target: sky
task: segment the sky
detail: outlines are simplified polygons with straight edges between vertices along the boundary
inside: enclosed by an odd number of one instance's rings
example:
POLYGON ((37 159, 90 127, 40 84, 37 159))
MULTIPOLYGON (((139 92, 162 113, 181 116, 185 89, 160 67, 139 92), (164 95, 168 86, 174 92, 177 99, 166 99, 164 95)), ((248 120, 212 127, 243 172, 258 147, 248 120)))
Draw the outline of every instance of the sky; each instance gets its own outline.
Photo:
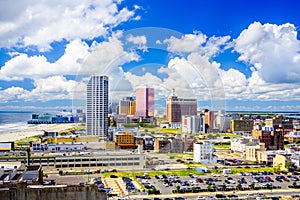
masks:
POLYGON ((124 97, 134 95, 137 87, 153 87, 155 91, 156 109, 163 111, 166 99, 174 88, 177 96, 185 98, 197 98, 199 109, 255 111, 300 111, 300 49, 299 36, 300 14, 299 10, 300 2, 293 0, 242 1, 238 0, 192 0, 188 1, 170 0, 161 1, 157 0, 44 0, 12 1, 4 0, 0 2, 0 110, 35 110, 84 108, 85 103, 86 84, 90 76, 95 74, 109 76, 110 101, 114 102, 124 97))

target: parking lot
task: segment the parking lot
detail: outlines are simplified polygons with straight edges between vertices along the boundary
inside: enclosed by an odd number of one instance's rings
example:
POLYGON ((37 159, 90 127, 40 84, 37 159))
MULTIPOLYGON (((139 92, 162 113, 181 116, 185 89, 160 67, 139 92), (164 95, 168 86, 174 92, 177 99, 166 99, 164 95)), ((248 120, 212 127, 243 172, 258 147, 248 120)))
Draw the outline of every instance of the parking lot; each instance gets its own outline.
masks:
MULTIPOLYGON (((250 172, 248 173, 243 173, 231 175, 231 174, 225 176, 216 174, 209 174, 198 176, 191 174, 188 176, 182 176, 180 177, 175 174, 167 176, 168 175, 163 175, 152 177, 147 176, 146 178, 142 176, 137 179, 146 189, 154 189, 159 190, 161 195, 171 195, 180 196, 184 194, 195 194, 201 195, 202 193, 201 189, 205 189, 206 193, 209 191, 221 193, 225 191, 232 191, 230 195, 224 197, 232 199, 239 198, 247 198, 247 194, 251 195, 253 190, 255 193, 255 197, 258 195, 264 196, 266 194, 261 194, 259 191, 264 189, 272 192, 272 189, 278 188, 285 189, 294 184, 300 184, 299 175, 290 175, 279 173, 277 174, 269 172, 250 172), (246 191, 242 196, 238 196, 238 192, 241 195, 241 191, 246 191)), ((186 199, 195 199, 195 197, 192 198, 186 197, 186 199)), ((214 194, 213 199, 217 198, 214 194)), ((222 198, 222 195, 219 195, 219 198, 222 198)), ((206 195, 205 199, 210 196, 206 195)), ((158 199, 164 199, 162 198, 155 198, 158 199)))

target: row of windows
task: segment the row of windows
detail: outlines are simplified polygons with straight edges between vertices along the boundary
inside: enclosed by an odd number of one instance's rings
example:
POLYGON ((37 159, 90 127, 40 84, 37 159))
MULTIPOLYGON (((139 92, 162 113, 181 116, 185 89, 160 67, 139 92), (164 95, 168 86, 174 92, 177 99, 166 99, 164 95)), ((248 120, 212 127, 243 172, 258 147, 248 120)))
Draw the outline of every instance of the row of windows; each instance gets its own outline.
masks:
POLYGON ((134 166, 132 165, 137 166, 141 164, 138 162, 130 162, 128 163, 110 163, 106 164, 102 163, 89 163, 77 164, 79 163, 75 164, 74 163, 67 165, 69 164, 58 164, 57 163, 56 168, 64 168, 81 167, 97 167, 112 166, 112 167, 115 166, 134 166))
MULTIPOLYGON (((63 163, 70 162, 68 163, 77 162, 89 162, 106 161, 116 161, 120 160, 125 161, 136 160, 136 161, 141 159, 138 157, 118 157, 116 158, 97 158, 99 159, 93 158, 85 158, 71 159, 73 158, 67 159, 56 159, 56 163, 63 163)), ((54 163, 55 161, 54 157, 49 159, 31 159, 31 163, 54 163)), ((15 158, 17 159, 7 159, 4 161, 19 161, 19 159, 15 158)), ((25 161, 27 160, 23 159, 21 160, 25 161)))
MULTIPOLYGON (((141 164, 138 162, 125 162, 121 163, 119 162, 117 163, 58 163, 56 164, 56 168, 77 167, 96 167, 113 166, 131 166, 135 165, 136 166, 141 164)), ((44 163, 36 162, 39 160, 35 160, 30 163, 32 164, 40 164, 44 167, 53 167, 55 166, 53 162, 48 163, 44 163)), ((27 162, 24 160, 20 162, 23 163, 27 162)))

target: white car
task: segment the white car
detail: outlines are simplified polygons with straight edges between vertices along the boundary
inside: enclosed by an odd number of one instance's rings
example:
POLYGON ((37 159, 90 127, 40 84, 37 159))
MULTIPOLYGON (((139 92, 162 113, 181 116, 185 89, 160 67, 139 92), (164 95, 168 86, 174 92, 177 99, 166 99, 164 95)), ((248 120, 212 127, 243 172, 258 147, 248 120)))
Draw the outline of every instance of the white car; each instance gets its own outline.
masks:
POLYGON ((252 193, 248 193, 247 196, 247 198, 255 198, 256 196, 256 195, 252 193))
POLYGON ((197 199, 198 200, 205 200, 206 198, 202 196, 198 196, 197 199))

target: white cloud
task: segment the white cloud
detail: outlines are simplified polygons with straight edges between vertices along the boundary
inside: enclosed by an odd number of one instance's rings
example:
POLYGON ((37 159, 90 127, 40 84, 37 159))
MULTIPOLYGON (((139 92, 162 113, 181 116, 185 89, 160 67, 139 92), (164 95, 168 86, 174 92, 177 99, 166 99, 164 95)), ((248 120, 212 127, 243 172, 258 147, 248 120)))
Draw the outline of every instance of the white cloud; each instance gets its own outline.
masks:
POLYGON ((4 90, 0 90, 0 103, 4 103, 18 101, 22 99, 22 95, 29 93, 30 92, 20 87, 13 87, 15 86, 8 88, 4 90))
POLYGON ((187 53, 188 52, 192 52, 198 50, 202 44, 203 45, 206 42, 207 36, 201 33, 197 32, 194 34, 188 34, 184 35, 180 38, 175 38, 177 37, 172 36, 169 38, 164 40, 163 43, 169 44, 168 45, 167 50, 171 52, 179 53, 183 52, 187 53))
POLYGON ((244 61, 253 65, 254 69, 258 71, 258 75, 267 82, 272 83, 299 83, 300 71, 300 52, 300 43, 297 37, 296 27, 292 24, 288 23, 280 25, 272 24, 262 24, 258 22, 253 22, 247 29, 246 28, 234 42, 234 50, 241 54, 238 60, 244 61))
MULTIPOLYGON (((188 53, 195 52, 200 53, 200 54, 205 56, 212 57, 220 53, 222 47, 226 45, 230 39, 230 36, 219 36, 221 37, 213 36, 208 38, 206 35, 199 32, 195 32, 194 34, 188 34, 184 35, 180 38, 175 38, 177 37, 172 36, 169 38, 164 40, 163 43, 167 44, 167 50, 174 53, 188 53)), ((155 43, 158 44, 162 44, 159 40, 155 43)))
MULTIPOLYGON (((35 88, 33 90, 24 92, 19 94, 19 98, 20 98, 26 101, 47 101, 61 99, 59 100, 66 99, 72 99, 74 95, 79 95, 78 91, 84 92, 86 88, 85 84, 81 82, 77 82, 73 80, 67 80, 65 77, 61 76, 51 76, 51 77, 39 79, 35 79, 33 85, 34 83, 35 88)), ((85 96, 84 94, 83 97, 85 96)))
POLYGON ((11 1, 1 1, 0 12, 0 47, 5 47, 9 48, 15 46, 20 47, 37 46, 39 50, 44 51, 51 49, 50 44, 55 41, 60 41, 64 39, 68 41, 71 41, 78 38, 85 39, 93 39, 93 38, 106 35, 109 27, 114 27, 127 20, 134 17, 135 13, 135 10, 129 10, 126 8, 118 9, 118 2, 111 0, 103 0, 99 1, 87 0, 84 1, 80 0, 67 1, 53 0, 49 1, 29 0, 27 1, 18 1, 18 3, 11 1))
POLYGON ((229 36, 223 36, 219 37, 214 36, 210 37, 206 43, 204 48, 203 49, 204 55, 209 56, 207 57, 212 57, 220 53, 222 47, 228 43, 231 37, 229 36))
POLYGON ((25 78, 31 78, 47 77, 53 75, 76 75, 81 66, 82 62, 89 54, 89 48, 87 44, 79 40, 74 40, 66 46, 65 52, 63 56, 59 58, 56 62, 50 63, 45 56, 40 55, 36 56, 29 56, 24 53, 20 53, 16 56, 12 58, 8 61, 1 67, 0 72, 0 79, 5 80, 22 80, 25 78))
POLYGON ((131 61, 137 61, 139 58, 135 52, 126 52, 123 47, 122 42, 118 38, 112 37, 107 41, 100 43, 93 43, 90 48, 85 42, 79 40, 75 40, 68 44, 66 47, 64 55, 60 57, 57 61, 50 63, 45 56, 28 56, 27 54, 21 53, 5 63, 0 70, 0 79, 5 80, 22 80, 25 78, 42 78, 57 75, 87 75, 105 73, 109 73, 107 70, 131 61))
POLYGON ((111 72, 114 72, 114 69, 119 66, 131 61, 137 61, 140 59, 137 53, 133 51, 129 52, 125 51, 123 47, 123 43, 116 37, 111 37, 108 41, 100 43, 94 43, 93 48, 91 53, 86 59, 83 64, 82 68, 77 72, 80 74, 107 74, 111 72))
POLYGON ((247 100, 247 95, 243 96, 243 93, 245 93, 247 89, 248 84, 248 80, 247 80, 245 75, 239 71, 231 68, 232 69, 226 70, 228 71, 223 70, 219 70, 221 75, 221 79, 224 87, 226 98, 227 99, 233 99, 231 98, 238 99, 242 99, 246 97, 247 100))
POLYGON ((137 47, 137 48, 143 50, 143 51, 147 51, 147 39, 145 35, 138 36, 134 36, 130 34, 129 34, 126 39, 127 41, 132 43, 138 46, 137 47))

